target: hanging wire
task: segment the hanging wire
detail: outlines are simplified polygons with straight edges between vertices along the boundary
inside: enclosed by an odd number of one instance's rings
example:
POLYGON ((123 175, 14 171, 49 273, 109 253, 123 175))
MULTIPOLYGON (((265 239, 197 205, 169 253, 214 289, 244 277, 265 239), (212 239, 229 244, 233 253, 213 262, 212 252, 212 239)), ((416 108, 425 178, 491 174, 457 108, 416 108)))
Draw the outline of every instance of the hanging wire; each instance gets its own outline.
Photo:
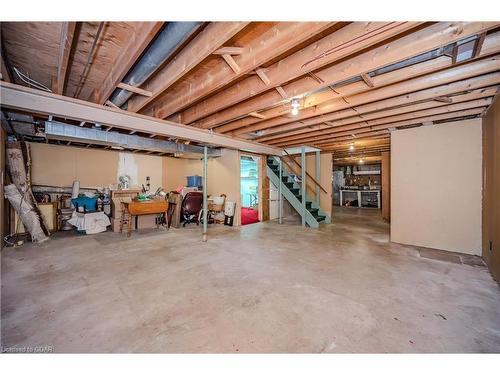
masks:
POLYGON ((32 79, 28 76, 23 73, 18 69, 15 67, 13 67, 14 72, 17 74, 20 79, 30 87, 33 87, 44 91, 51 92, 52 92, 49 88, 38 82, 32 79))

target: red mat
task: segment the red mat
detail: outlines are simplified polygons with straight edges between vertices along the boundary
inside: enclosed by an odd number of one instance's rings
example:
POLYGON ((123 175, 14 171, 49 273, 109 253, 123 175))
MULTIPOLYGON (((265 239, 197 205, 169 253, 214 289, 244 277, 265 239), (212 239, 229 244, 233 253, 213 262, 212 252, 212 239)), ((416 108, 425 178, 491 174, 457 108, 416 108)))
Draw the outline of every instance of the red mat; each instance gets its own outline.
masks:
POLYGON ((258 211, 254 209, 242 207, 241 210, 241 225, 244 225, 251 224, 259 222, 258 215, 258 211))

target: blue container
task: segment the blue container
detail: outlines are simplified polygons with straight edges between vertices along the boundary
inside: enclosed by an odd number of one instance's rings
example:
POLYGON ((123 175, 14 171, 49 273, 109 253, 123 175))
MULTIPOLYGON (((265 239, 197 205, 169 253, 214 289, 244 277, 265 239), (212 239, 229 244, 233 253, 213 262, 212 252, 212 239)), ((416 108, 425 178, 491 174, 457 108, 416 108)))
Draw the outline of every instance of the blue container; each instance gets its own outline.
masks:
POLYGON ((197 175, 192 175, 194 176, 187 176, 187 186, 190 187, 198 187, 202 186, 202 177, 197 175))

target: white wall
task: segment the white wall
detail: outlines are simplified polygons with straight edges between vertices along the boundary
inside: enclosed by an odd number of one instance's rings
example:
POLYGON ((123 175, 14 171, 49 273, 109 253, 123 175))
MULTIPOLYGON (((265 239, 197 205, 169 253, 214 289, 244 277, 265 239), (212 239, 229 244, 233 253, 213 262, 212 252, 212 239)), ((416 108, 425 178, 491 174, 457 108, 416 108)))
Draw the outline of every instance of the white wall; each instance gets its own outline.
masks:
POLYGON ((481 119, 468 120, 396 131, 391 134, 391 241, 400 243, 477 255, 481 255, 482 153, 482 130, 481 119))

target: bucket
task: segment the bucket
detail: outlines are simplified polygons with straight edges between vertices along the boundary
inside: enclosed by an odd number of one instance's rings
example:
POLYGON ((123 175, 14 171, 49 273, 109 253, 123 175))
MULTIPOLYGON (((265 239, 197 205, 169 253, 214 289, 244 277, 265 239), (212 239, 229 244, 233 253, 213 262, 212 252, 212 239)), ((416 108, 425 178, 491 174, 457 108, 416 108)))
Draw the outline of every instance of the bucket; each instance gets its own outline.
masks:
POLYGON ((202 186, 202 177, 197 175, 192 175, 194 176, 187 176, 187 186, 190 187, 197 187, 202 186))

